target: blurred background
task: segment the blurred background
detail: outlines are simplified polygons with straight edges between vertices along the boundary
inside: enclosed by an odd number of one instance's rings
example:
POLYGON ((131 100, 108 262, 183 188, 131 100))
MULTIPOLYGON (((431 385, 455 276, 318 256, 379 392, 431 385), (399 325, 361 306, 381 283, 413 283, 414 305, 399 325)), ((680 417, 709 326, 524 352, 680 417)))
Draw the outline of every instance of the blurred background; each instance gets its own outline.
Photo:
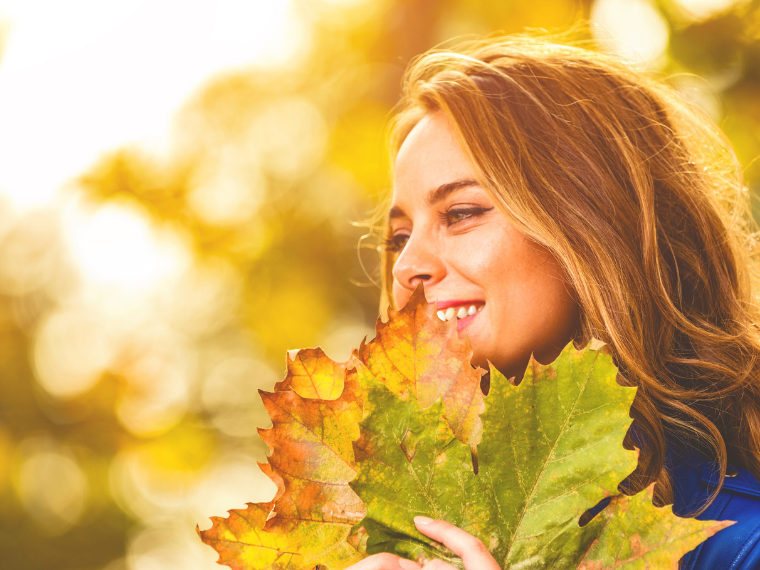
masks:
POLYGON ((0 0, 0 541, 1 567, 29 570, 213 570, 216 553, 197 539, 194 526, 209 527, 208 516, 271 498, 275 488, 255 465, 266 457, 255 427, 269 425, 257 393, 283 377, 286 349, 321 345, 332 358, 343 360, 373 327, 380 292, 372 280, 378 259, 373 247, 357 248, 363 227, 388 187, 383 130, 398 96, 403 68, 412 57, 449 38, 539 28, 561 32, 580 20, 593 23, 580 37, 593 35, 601 46, 665 77, 713 117, 734 143, 754 196, 760 193, 760 112, 760 0, 0 0))

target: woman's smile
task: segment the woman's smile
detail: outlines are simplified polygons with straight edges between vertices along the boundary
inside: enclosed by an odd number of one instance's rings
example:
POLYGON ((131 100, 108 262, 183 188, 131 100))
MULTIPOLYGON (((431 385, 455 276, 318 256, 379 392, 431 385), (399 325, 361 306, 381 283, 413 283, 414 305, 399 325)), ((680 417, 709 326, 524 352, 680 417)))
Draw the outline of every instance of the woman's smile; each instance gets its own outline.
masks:
POLYGON ((455 300, 449 301, 436 301, 437 317, 442 321, 448 321, 455 318, 457 319, 457 330, 461 332, 466 327, 472 322, 485 305, 482 301, 474 300, 467 301, 455 300))

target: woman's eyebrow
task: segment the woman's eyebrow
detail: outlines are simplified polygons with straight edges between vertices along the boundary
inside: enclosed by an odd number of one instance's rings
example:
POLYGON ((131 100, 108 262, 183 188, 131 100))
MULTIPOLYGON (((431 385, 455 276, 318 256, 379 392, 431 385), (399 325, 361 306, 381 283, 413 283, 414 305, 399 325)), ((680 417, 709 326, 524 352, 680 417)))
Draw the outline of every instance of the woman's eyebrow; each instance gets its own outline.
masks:
POLYGON ((407 217, 404 211, 398 206, 394 206, 389 210, 388 219, 390 220, 407 217))
MULTIPOLYGON (((429 192, 426 198, 426 205, 432 206, 443 200, 452 193, 465 188, 478 185, 478 182, 472 179, 461 179, 443 184, 429 192)), ((398 206, 394 206, 389 210, 388 219, 390 220, 398 218, 407 217, 402 208, 398 206)))
POLYGON ((430 191, 426 199, 427 206, 432 206, 443 200, 452 193, 461 189, 473 186, 477 186, 478 182, 472 179, 462 179, 443 184, 435 189, 430 191))

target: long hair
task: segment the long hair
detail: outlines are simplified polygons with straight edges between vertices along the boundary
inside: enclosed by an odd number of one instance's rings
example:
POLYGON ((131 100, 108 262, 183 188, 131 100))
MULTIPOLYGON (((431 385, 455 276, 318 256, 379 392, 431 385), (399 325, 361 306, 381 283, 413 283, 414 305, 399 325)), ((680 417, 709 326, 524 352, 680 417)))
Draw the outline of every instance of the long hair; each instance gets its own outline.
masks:
MULTIPOLYGON (((655 481, 655 502, 672 503, 672 489, 665 464, 668 439, 685 440, 719 466, 722 484, 727 462, 747 469, 760 479, 760 330, 751 288, 757 274, 751 252, 753 226, 741 169, 727 140, 703 113, 689 105, 672 88, 601 53, 533 38, 509 37, 486 40, 455 51, 434 50, 416 59, 407 69, 400 109, 390 129, 390 150, 392 162, 407 134, 427 112, 445 112, 489 197, 516 228, 551 252, 559 262, 582 315, 574 342, 579 348, 595 337, 609 344, 619 369, 619 382, 639 387, 631 412, 637 437, 628 436, 625 446, 640 448, 638 468, 620 487, 633 494, 655 481)), ((381 266, 384 302, 390 304, 394 255, 383 252, 381 266)))

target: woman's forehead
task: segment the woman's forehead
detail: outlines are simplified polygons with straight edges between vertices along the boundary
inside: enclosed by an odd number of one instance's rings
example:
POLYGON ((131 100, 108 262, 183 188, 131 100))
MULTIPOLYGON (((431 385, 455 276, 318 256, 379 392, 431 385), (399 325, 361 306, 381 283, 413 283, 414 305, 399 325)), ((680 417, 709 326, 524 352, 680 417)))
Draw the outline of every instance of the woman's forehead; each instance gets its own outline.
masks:
POLYGON ((474 169, 456 137, 447 117, 439 112, 426 115, 410 132, 400 149, 395 163, 393 193, 393 203, 410 200, 429 201, 429 193, 434 192, 444 185, 457 184, 468 180, 467 186, 472 186, 471 182, 476 179, 474 169))
POLYGON ((464 154, 459 143, 456 139, 449 119, 442 112, 432 112, 424 116, 411 130, 400 147, 396 160, 396 172, 403 171, 407 165, 416 163, 420 159, 432 160, 439 154, 464 154))

